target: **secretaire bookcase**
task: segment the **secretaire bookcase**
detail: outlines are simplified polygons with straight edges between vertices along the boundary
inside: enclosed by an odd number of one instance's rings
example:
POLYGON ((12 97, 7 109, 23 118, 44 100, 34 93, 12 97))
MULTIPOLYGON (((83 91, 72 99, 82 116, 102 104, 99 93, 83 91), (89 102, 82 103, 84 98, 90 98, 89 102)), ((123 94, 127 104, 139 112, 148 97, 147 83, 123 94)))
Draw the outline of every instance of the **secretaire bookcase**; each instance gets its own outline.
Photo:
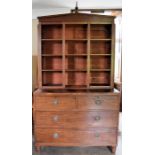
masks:
POLYGON ((114 153, 117 145, 118 120, 120 95, 118 91, 114 89, 114 64, 115 32, 114 17, 110 16, 88 14, 76 13, 70 13, 68 14, 64 14, 39 17, 38 34, 38 41, 39 45, 38 50, 38 80, 39 88, 34 93, 34 109, 33 113, 34 119, 34 131, 36 148, 39 150, 41 146, 110 146, 114 153))

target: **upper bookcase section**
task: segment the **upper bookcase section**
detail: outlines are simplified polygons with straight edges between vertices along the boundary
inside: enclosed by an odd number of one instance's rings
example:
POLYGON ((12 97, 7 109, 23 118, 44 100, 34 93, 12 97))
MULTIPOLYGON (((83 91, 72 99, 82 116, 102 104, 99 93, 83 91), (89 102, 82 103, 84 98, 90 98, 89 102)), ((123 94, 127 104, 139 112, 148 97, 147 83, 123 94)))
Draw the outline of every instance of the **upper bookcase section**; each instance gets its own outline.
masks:
POLYGON ((53 23, 59 22, 57 23, 70 22, 72 23, 77 22, 84 22, 88 23, 87 22, 91 23, 92 22, 96 22, 97 24, 101 22, 102 23, 113 23, 115 17, 111 16, 103 15, 90 14, 78 13, 70 13, 66 14, 62 14, 54 15, 46 16, 38 17, 39 21, 39 22, 47 24, 45 23, 49 23, 53 22, 51 23, 55 22, 53 23))

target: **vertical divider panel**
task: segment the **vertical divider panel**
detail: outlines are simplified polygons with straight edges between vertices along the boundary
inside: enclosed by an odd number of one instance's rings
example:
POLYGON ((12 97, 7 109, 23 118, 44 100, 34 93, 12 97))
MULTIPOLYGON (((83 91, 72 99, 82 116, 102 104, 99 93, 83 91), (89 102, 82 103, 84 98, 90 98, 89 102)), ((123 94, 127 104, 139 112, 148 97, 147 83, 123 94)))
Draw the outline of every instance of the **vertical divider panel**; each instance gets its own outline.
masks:
POLYGON ((63 62, 62 60, 62 65, 63 69, 62 67, 63 77, 63 81, 62 79, 63 83, 63 87, 65 88, 66 82, 65 69, 65 25, 63 22, 63 31, 62 35, 63 33, 62 40, 63 40, 62 43, 62 58, 63 62))
POLYGON ((42 46, 41 37, 42 26, 39 22, 38 27, 38 44, 39 42, 38 47, 38 71, 37 69, 38 75, 38 84, 40 89, 42 86, 43 81, 41 80, 43 79, 42 74, 42 54, 41 53, 42 49, 41 51, 42 46))
POLYGON ((111 49, 111 72, 110 75, 111 73, 110 85, 112 89, 114 86, 114 64, 115 60, 114 62, 115 58, 115 23, 112 23, 112 29, 111 27, 112 35, 111 49))
POLYGON ((90 23, 88 23, 87 28, 87 88, 89 88, 90 84, 90 23))

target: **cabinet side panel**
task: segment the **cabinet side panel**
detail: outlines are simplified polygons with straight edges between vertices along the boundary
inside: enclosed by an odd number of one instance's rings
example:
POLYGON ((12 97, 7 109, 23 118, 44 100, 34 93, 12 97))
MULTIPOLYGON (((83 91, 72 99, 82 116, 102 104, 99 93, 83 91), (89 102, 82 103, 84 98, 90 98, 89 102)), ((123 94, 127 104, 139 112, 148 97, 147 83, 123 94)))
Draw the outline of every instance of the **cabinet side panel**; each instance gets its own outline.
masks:
POLYGON ((42 69, 41 68, 42 64, 41 59, 41 24, 38 24, 38 85, 40 89, 42 86, 42 69))

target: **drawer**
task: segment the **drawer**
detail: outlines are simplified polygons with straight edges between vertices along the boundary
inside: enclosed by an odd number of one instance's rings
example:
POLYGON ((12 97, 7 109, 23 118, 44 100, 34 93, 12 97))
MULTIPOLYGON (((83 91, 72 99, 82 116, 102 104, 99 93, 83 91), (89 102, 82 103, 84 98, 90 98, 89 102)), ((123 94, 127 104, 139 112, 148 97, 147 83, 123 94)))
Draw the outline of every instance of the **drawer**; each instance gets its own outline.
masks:
POLYGON ((53 97, 49 96, 50 97, 46 96, 37 96, 35 99, 35 108, 38 110, 47 111, 68 110, 76 109, 75 97, 73 96, 51 96, 53 97))
POLYGON ((110 110, 119 110, 119 98, 118 96, 114 96, 106 95, 108 96, 104 95, 106 96, 100 95, 88 95, 90 96, 80 95, 82 96, 77 96, 77 103, 78 109, 82 110, 95 109, 110 110))
POLYGON ((74 128, 83 129, 99 127, 102 128, 106 127, 110 128, 114 128, 118 126, 118 112, 116 111, 91 111, 83 112, 85 111, 78 112, 80 111, 68 112, 46 112, 36 111, 35 116, 36 120, 35 122, 36 126, 40 127, 44 127, 63 128, 74 128))
POLYGON ((105 129, 99 130, 86 130, 88 131, 82 130, 69 130, 57 129, 41 128, 37 128, 35 132, 36 134, 35 133, 36 142, 41 143, 48 143, 54 146, 78 146, 82 145, 89 146, 99 146, 116 145, 117 138, 117 134, 116 130, 103 130, 105 129))

